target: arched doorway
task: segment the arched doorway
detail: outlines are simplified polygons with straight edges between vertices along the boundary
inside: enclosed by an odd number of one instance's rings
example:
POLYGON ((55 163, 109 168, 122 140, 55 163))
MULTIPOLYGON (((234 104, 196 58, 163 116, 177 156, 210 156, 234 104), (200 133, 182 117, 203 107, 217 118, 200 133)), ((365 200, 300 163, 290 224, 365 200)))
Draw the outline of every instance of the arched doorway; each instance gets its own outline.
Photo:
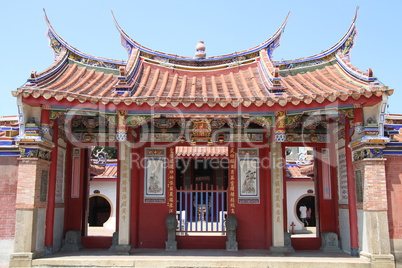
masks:
POLYGON ((89 227, 90 226, 97 227, 103 227, 103 224, 110 218, 111 214, 111 206, 108 200, 101 196, 97 195, 89 198, 88 222, 89 227))
POLYGON ((306 217, 304 221, 305 222, 305 227, 316 227, 316 223, 315 210, 316 212, 315 203, 315 197, 312 195, 306 195, 299 200, 296 205, 296 212, 298 219, 303 223, 303 219, 301 217, 301 211, 300 207, 305 206, 306 208, 306 217))

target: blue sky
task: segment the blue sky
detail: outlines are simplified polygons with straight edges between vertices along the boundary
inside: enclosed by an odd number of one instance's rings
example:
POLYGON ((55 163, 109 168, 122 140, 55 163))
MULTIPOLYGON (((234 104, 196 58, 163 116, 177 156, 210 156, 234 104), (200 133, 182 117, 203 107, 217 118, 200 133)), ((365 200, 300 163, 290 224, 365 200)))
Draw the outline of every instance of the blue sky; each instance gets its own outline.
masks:
POLYGON ((314 55, 330 48, 340 40, 349 28, 357 6, 359 10, 357 22, 358 35, 351 56, 351 62, 362 71, 372 67, 375 76, 384 84, 395 90, 390 99, 388 112, 394 114, 402 114, 402 76, 399 69, 400 51, 402 47, 402 0, 385 1, 363 0, 359 1, 349 0, 328 1, 324 0, 286 1, 253 0, 243 1, 210 0, 198 1, 187 0, 155 1, 101 1, 83 0, 53 1, 7 1, 2 4, 0 19, 1 38, 0 47, 2 62, 0 69, 0 116, 17 114, 16 99, 12 97, 10 92, 23 85, 32 71, 42 71, 53 63, 53 55, 45 35, 47 28, 43 13, 44 8, 56 32, 70 45, 87 54, 119 60, 127 60, 126 50, 120 44, 120 39, 111 15, 112 10, 122 28, 130 37, 148 48, 169 53, 193 57, 198 40, 204 40, 206 47, 207 56, 215 56, 244 50, 260 44, 273 35, 282 23, 290 10, 290 17, 281 40, 281 44, 274 53, 274 60, 293 59, 314 55))

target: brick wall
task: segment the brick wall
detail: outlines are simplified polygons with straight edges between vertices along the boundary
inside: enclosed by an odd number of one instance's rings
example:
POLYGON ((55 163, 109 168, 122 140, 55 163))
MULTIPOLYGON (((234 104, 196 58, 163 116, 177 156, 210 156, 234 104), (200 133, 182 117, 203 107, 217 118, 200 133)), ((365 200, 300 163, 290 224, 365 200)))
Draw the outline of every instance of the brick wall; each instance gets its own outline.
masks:
POLYGON ((18 165, 16 156, 0 156, 0 239, 14 239, 16 210, 15 209, 16 199, 17 179, 18 165))
POLYGON ((42 208, 46 208, 46 200, 41 200, 41 194, 47 199, 47 193, 49 169, 50 162, 45 160, 32 158, 33 159, 23 158, 19 158, 18 177, 17 191, 16 208, 19 209, 27 209, 42 208), (42 185, 43 175, 47 181, 42 185), (45 174, 42 172, 46 172, 45 174))
POLYGON ((363 199, 363 210, 373 210, 377 211, 382 210, 387 210, 388 208, 387 200, 386 183, 385 168, 383 160, 364 160, 364 166, 363 199))
POLYGON ((388 212, 390 239, 402 239, 402 156, 387 156, 386 166, 385 167, 387 179, 387 185, 388 207, 389 207, 388 212))
POLYGON ((354 171, 359 170, 361 171, 363 191, 363 201, 361 209, 365 210, 378 211, 384 211, 388 209, 387 190, 385 164, 384 166, 385 159, 365 159, 354 163, 354 171))

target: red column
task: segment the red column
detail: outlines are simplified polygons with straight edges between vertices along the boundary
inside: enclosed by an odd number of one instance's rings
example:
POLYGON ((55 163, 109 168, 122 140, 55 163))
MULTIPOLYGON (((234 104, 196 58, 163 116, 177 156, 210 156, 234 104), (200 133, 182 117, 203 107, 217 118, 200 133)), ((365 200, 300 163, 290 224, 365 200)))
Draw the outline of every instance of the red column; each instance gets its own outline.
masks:
POLYGON ((88 216, 87 214, 89 202, 88 203, 89 197, 89 163, 90 156, 89 153, 89 148, 83 148, 81 153, 81 173, 80 192, 82 197, 81 200, 81 226, 82 236, 86 236, 87 232, 88 223, 87 220, 88 216))
POLYGON ((56 183, 57 169, 58 147, 58 119, 54 120, 53 133, 53 137, 54 147, 51 153, 51 162, 49 174, 48 192, 46 216, 45 242, 45 247, 52 247, 53 245, 54 222, 55 206, 55 197, 56 183))
POLYGON ((364 118, 363 113, 363 109, 361 104, 355 104, 354 107, 354 118, 355 132, 359 134, 362 133, 363 129, 363 124, 364 118))
POLYGON ((49 125, 50 121, 50 119, 49 114, 50 116, 50 111, 47 106, 43 105, 42 107, 41 114, 41 125, 49 125))
POLYGON ((286 146, 282 146, 281 150, 282 156, 281 158, 283 159, 282 169, 283 179, 282 184, 283 204, 282 208, 283 214, 283 219, 284 231, 287 231, 289 228, 288 224, 287 211, 287 190, 286 171, 286 146))
POLYGON ((360 124, 358 123, 362 124, 364 119, 363 118, 363 109, 361 105, 355 105, 354 112, 354 123, 356 124, 360 124))
POLYGON ((346 115, 345 120, 345 145, 346 155, 347 171, 348 193, 349 215, 350 233, 351 255, 357 257, 359 256, 358 251, 359 247, 358 238, 358 223, 357 214, 356 193, 353 168, 352 163, 352 157, 351 150, 348 145, 349 145, 351 139, 350 132, 350 122, 348 117, 346 115))
MULTIPOLYGON (((132 155, 131 164, 131 208, 130 206, 131 211, 130 215, 131 219, 131 225, 130 240, 133 248, 138 248, 138 228, 139 230, 138 223, 140 218, 139 215, 139 203, 140 195, 139 191, 140 185, 140 169, 141 161, 140 152, 139 148, 135 144, 140 135, 138 129, 135 129, 138 138, 130 137, 130 141, 133 146, 131 151, 132 155)), ((129 133, 133 133, 130 130, 129 133)))

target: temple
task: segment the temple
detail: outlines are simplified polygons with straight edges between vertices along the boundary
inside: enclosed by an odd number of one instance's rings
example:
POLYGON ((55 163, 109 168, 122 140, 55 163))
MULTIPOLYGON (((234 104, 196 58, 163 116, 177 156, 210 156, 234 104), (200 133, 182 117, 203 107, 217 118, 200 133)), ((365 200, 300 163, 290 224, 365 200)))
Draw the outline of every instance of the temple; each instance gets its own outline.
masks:
POLYGON ((113 17, 122 45, 127 52, 127 61, 121 61, 88 55, 71 46, 58 35, 47 18, 49 43, 54 55, 54 63, 42 72, 33 71, 25 84, 11 93, 17 100, 19 114, 14 118, 2 118, 0 137, 0 170, 6 178, 2 183, 8 206, 0 212, 9 215, 0 240, 10 261, 10 267, 31 267, 37 258, 63 251, 98 248, 111 250, 119 254, 129 254, 131 249, 225 249, 229 251, 256 249, 282 255, 297 250, 318 250, 326 252, 343 252, 382 267, 393 267, 402 249, 401 210, 398 204, 401 190, 402 116, 386 114, 387 101, 393 90, 382 84, 374 75, 372 70, 362 71, 351 65, 350 56, 357 34, 355 14, 349 29, 336 45, 319 54, 299 59, 274 61, 274 53, 280 42, 288 17, 268 41, 250 49, 226 55, 207 57, 206 42, 198 41, 194 57, 178 56, 152 50, 141 45, 128 36, 113 17))

